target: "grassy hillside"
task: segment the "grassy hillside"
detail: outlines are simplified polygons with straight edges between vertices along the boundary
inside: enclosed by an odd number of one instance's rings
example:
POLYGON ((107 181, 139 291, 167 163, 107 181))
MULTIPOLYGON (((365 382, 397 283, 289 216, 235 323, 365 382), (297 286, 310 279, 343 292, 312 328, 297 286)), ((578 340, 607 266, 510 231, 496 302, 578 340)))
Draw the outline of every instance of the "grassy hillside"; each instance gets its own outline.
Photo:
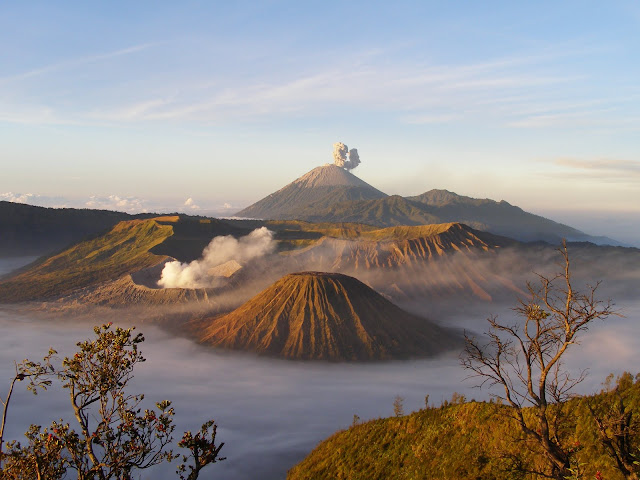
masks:
MULTIPOLYGON (((506 407, 494 403, 472 402, 462 403, 460 396, 454 396, 453 402, 437 408, 432 407, 405 416, 373 420, 337 433, 320 443, 304 460, 289 471, 288 480, 360 479, 364 480, 389 479, 448 479, 465 480, 532 479, 538 477, 514 471, 515 466, 529 467, 539 464, 540 452, 538 447, 523 440, 516 425, 507 414, 506 407)), ((592 479, 599 470, 602 478, 609 480, 623 480, 623 476, 619 473, 599 442, 595 423, 587 407, 589 401, 598 410, 607 410, 614 400, 614 394, 610 391, 591 396, 575 399, 566 405, 571 417, 566 425, 566 435, 575 448, 575 466, 583 473, 579 478, 592 479)), ((640 415, 640 384, 632 381, 624 393, 627 406, 636 416, 640 415)))
POLYGON ((27 267, 19 274, 0 282, 0 301, 5 303, 44 299, 66 295, 77 289, 99 284, 154 265, 171 256, 182 261, 191 261, 201 256, 204 248, 216 235, 247 235, 251 230, 215 219, 174 215, 157 217, 151 219, 122 221, 106 233, 83 241, 34 265, 27 267))
POLYGON ((161 224, 157 221, 152 219, 124 221, 119 223, 105 235, 81 242, 64 251, 45 260, 20 274, 0 283, 0 302, 15 302, 52 297, 69 293, 77 288, 93 285, 156 264, 165 257, 149 253, 150 249, 162 242, 173 234, 173 227, 169 224, 161 224))

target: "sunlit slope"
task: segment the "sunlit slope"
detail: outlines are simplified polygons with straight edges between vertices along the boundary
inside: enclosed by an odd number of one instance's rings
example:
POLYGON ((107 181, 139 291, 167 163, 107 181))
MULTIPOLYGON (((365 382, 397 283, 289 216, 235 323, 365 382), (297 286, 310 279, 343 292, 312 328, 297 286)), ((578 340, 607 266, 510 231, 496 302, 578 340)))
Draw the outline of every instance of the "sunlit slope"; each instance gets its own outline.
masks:
MULTIPOLYGON (((336 433, 322 442, 301 462, 288 472, 287 480, 340 480, 363 479, 371 480, 406 479, 506 480, 517 478, 534 478, 512 470, 518 460, 529 466, 542 467, 540 460, 544 455, 536 445, 523 439, 516 424, 505 411, 506 407, 491 403, 472 402, 456 403, 438 408, 432 407, 404 416, 372 420, 336 433)), ((605 411, 616 401, 614 392, 571 400, 563 430, 567 431, 576 447, 575 465, 579 465, 584 478, 593 478, 598 470, 606 480, 620 480, 624 479, 600 443, 596 425, 587 403, 596 410, 605 411)), ((637 382, 628 390, 625 405, 637 415, 640 404, 640 386, 637 382)))
POLYGON ((277 191, 237 213, 238 217, 273 219, 291 219, 302 218, 319 209, 323 209, 339 202, 373 199, 387 197, 384 193, 378 190, 342 168, 332 165, 326 165, 316 168, 277 191))
MULTIPOLYGON (((146 220, 133 220, 120 222, 105 234, 79 243, 34 265, 21 273, 0 282, 0 301, 5 303, 29 300, 37 300, 68 295, 76 290, 94 286, 104 282, 117 280, 121 277, 158 264, 171 257, 184 261, 190 261, 201 256, 204 248, 216 235, 246 235, 251 230, 215 219, 174 215, 156 217, 146 220)), ((176 296, 175 292, 153 292, 137 288, 131 295, 132 302, 143 294, 148 297, 153 293, 157 301, 168 302, 176 296)), ((119 288, 110 294, 125 299, 128 289, 119 288)))
POLYGON ((0 283, 0 302, 14 302, 53 297, 67 294, 78 288, 97 284, 159 263, 167 257, 150 253, 150 249, 161 243, 173 234, 173 227, 169 224, 162 224, 154 219, 122 221, 105 235, 79 243, 68 249, 43 261, 26 271, 0 283))
POLYGON ((308 359, 341 361, 390 359, 433 355, 456 345, 456 336, 426 320, 407 313, 355 278, 336 273, 304 272, 287 275, 234 311, 212 321, 200 334, 200 341, 214 346, 255 352, 292 359, 308 359))

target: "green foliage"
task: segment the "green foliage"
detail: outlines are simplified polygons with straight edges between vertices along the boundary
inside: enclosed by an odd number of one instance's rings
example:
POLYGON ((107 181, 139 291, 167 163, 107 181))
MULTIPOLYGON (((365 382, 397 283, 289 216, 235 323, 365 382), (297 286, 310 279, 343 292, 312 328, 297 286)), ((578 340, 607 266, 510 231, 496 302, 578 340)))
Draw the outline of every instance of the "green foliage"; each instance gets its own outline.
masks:
MULTIPOLYGON (((39 387, 46 388, 54 380, 59 381, 68 392, 70 403, 79 428, 76 432, 68 423, 54 421, 48 429, 32 424, 25 435, 27 439, 26 446, 14 441, 8 443, 6 452, 0 451, 3 479, 41 478, 54 479, 66 478, 69 470, 76 471, 78 479, 131 479, 133 471, 147 468, 179 457, 168 448, 173 439, 173 409, 167 400, 156 403, 156 409, 142 409, 144 394, 131 395, 126 390, 136 365, 145 360, 137 346, 145 340, 142 334, 133 334, 134 329, 112 328, 110 324, 94 328, 96 338, 77 343, 78 351, 71 357, 65 357, 60 368, 54 368, 51 361, 55 351, 51 351, 42 363, 24 361, 16 371, 17 380, 29 379, 29 387, 35 394, 39 387)), ((215 444, 216 424, 211 420, 203 425, 201 431, 194 436, 187 431, 178 445, 190 453, 182 456, 183 463, 178 472, 192 472, 182 480, 195 480, 204 466, 221 460, 219 453, 223 445, 215 444), (188 465, 191 458, 194 465, 188 465)), ((5 404, 5 417, 11 394, 11 388, 5 404)))

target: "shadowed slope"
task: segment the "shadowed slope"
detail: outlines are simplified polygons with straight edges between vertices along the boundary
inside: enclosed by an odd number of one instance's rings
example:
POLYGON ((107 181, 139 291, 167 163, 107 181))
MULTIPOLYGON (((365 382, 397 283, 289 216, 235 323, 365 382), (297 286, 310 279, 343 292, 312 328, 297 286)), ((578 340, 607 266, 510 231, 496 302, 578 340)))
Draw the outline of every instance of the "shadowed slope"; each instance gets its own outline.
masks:
POLYGON ((111 228, 120 221, 152 216, 148 214, 134 216, 121 212, 98 210, 63 208, 48 208, 4 201, 0 201, 0 258, 5 257, 28 255, 40 255, 50 253, 65 247, 86 237, 111 228))
POLYGON ((200 341, 219 347, 251 351, 293 359, 352 360, 376 360, 433 355, 458 344, 454 335, 426 320, 407 313, 355 278, 335 273, 304 272, 287 275, 236 310, 212 321, 200 334, 200 341))

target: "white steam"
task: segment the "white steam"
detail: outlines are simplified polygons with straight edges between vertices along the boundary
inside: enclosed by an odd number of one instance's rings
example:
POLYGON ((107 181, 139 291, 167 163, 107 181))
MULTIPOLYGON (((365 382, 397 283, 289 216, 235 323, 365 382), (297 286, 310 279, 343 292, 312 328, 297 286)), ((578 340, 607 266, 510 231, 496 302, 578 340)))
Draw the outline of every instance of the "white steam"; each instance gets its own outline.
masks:
POLYGON ((349 170, 356 168, 361 162, 360 161, 359 155, 356 148, 349 150, 346 144, 338 142, 333 145, 334 150, 333 151, 334 164, 339 167, 349 170))
POLYGON ((213 285, 215 278, 219 275, 217 267, 228 262, 234 261, 243 266, 249 261, 263 256, 273 251, 275 247, 273 232, 264 227, 255 230, 248 235, 237 239, 231 236, 216 236, 205 248, 201 259, 195 260, 189 263, 174 261, 166 263, 162 272, 158 285, 164 288, 205 288, 213 285))

